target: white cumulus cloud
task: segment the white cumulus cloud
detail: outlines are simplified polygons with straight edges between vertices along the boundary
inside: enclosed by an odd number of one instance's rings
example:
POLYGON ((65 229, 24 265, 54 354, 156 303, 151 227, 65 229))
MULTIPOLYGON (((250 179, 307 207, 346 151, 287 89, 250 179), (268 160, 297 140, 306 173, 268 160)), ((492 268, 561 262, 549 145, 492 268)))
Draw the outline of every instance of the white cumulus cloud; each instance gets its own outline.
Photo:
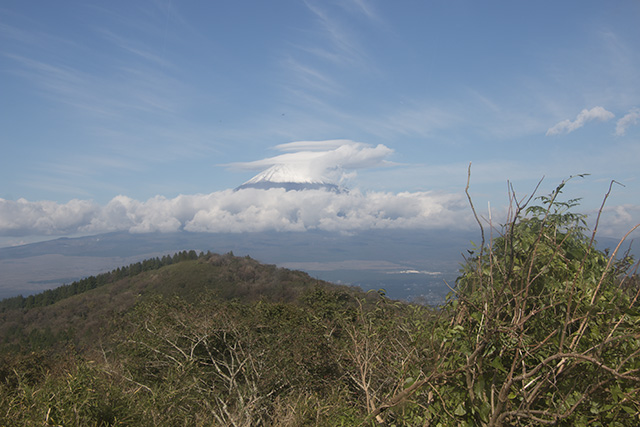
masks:
POLYGON ((92 218, 100 212, 100 208, 92 202, 75 199, 63 204, 50 201, 43 201, 31 202, 22 198, 15 201, 0 199, 0 235, 15 236, 35 234, 55 234, 72 233, 85 226, 91 222, 92 218))
POLYGON ((579 113, 575 120, 572 121, 567 119, 558 123, 549 129, 545 134, 549 136, 572 132, 584 126, 588 122, 596 120, 601 121, 606 121, 614 118, 614 114, 600 106, 596 106, 590 110, 584 109, 579 113))
POLYGON ((637 125, 640 121, 640 109, 633 109, 623 117, 617 121, 616 126, 615 134, 619 136, 624 136, 628 128, 633 125, 637 125))
POLYGON ((79 233, 97 233, 115 231, 128 231, 133 233, 181 231, 207 232, 293 231, 320 230, 343 232, 371 229, 395 229, 458 228, 470 224, 470 212, 462 195, 427 192, 402 193, 368 192, 336 192, 321 190, 287 191, 278 188, 266 190, 256 189, 229 190, 197 195, 181 195, 171 199, 157 196, 146 201, 140 201, 119 195, 103 207, 88 201, 73 200, 66 203, 29 201, 22 199, 15 201, 0 199, 0 236, 57 235, 79 233))
MULTIPOLYGON (((640 223, 640 206, 629 204, 623 204, 621 205, 604 207, 601 217, 601 222, 602 226, 599 229, 603 235, 620 237, 632 230, 632 228, 640 223)), ((629 243, 634 242, 633 247, 637 249, 638 241, 638 237, 640 237, 640 229, 638 229, 630 235, 629 243)))

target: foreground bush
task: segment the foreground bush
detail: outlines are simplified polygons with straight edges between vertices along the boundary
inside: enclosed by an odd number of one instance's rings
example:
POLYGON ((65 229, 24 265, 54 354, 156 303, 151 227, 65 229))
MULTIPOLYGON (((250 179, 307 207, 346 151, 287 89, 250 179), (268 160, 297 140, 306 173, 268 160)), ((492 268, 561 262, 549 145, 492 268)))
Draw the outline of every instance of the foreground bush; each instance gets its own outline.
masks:
MULTIPOLYGON (((444 320, 434 329, 432 341, 439 356, 430 367, 424 367, 421 372, 422 379, 387 404, 391 407, 400 402, 413 402, 416 415, 410 420, 440 425, 497 426, 506 425, 631 426, 640 424, 640 318, 639 289, 630 258, 615 251, 610 257, 594 248, 594 234, 586 235, 585 216, 571 212, 577 201, 560 201, 563 183, 551 195, 539 198, 541 205, 529 207, 512 196, 515 204, 511 217, 498 237, 480 245, 464 266, 450 301, 443 309, 444 320)), ((384 404, 373 415, 385 412, 384 404)))

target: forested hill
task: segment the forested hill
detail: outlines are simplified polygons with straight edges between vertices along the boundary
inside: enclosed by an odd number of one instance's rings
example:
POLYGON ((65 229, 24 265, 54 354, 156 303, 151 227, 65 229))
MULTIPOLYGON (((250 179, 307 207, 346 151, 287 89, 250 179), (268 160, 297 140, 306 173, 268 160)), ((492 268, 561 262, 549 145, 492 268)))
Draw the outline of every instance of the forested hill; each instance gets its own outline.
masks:
POLYGON ((191 302, 206 298, 213 298, 223 301, 232 300, 245 303, 261 300, 273 302, 293 302, 311 285, 328 287, 353 292, 357 290, 330 284, 312 278, 306 273, 261 264, 250 257, 237 257, 230 253, 223 255, 209 253, 198 253, 192 250, 179 252, 172 256, 150 259, 95 276, 91 276, 67 285, 26 297, 19 296, 0 301, 0 350, 25 351, 48 348, 54 344, 63 345, 73 344, 85 348, 95 337, 107 333, 109 323, 143 301, 159 297, 175 297, 191 302))
MULTIPOLYGON (((155 258, 149 259, 118 268, 109 272, 87 277, 59 287, 26 297, 20 295, 13 297, 0 300, 0 312, 10 309, 23 308, 28 309, 50 305, 61 300, 119 280, 125 278, 133 277, 141 273, 152 270, 156 270, 162 267, 184 261, 202 258, 205 254, 192 250, 177 252, 172 256, 166 255, 161 258, 155 258)), ((212 255, 208 252, 207 256, 212 255)))

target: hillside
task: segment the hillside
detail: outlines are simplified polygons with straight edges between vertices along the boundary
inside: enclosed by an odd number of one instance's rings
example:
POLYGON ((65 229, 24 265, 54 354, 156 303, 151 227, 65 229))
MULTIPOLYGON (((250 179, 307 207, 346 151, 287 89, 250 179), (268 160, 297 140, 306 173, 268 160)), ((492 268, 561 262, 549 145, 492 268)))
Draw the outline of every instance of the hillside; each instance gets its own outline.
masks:
MULTIPOLYGON (((11 308, 18 299, 5 300, 0 315, 0 424, 4 426, 21 425, 247 425, 276 416, 269 411, 284 411, 289 404, 306 406, 306 410, 288 416, 290 425, 317 424, 315 420, 331 418, 342 410, 338 404, 349 392, 341 387, 334 391, 333 386, 346 376, 343 348, 355 337, 349 325, 384 301, 378 293, 363 293, 354 288, 335 285, 314 279, 305 273, 261 264, 250 258, 206 253, 195 257, 185 252, 175 255, 169 265, 157 265, 159 260, 148 260, 70 285, 99 282, 98 286, 64 297, 57 297, 55 291, 23 299, 24 307, 11 308), (315 414, 314 405, 325 398, 336 402, 322 414, 315 414), (272 399, 289 401, 278 408, 272 399), (48 302, 44 294, 54 295, 48 302)), ((389 305, 389 314, 400 308, 389 305)), ((345 419, 352 419, 355 414, 344 414, 345 419)))
POLYGON ((282 302, 295 302, 310 285, 347 289, 311 278, 308 274, 261 264, 248 257, 237 257, 230 253, 223 255, 183 251, 173 256, 146 260, 96 276, 92 276, 55 289, 26 297, 14 297, 0 301, 0 351, 27 351, 71 344, 83 348, 95 343, 95 338, 108 333, 110 322, 128 312, 136 305, 158 297, 176 297, 191 303, 208 296, 223 301, 233 300, 248 303, 257 301, 282 302))

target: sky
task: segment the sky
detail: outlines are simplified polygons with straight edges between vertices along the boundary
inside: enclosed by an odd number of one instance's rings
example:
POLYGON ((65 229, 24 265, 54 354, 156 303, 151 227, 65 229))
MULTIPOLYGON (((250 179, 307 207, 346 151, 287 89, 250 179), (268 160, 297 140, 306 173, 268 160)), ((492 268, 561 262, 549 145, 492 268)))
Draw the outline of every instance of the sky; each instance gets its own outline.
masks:
POLYGON ((509 203, 508 189, 512 186, 518 199, 528 197, 542 178, 539 195, 546 194, 571 175, 590 174, 571 180, 565 191, 567 198, 581 198, 581 210, 593 218, 614 180, 598 230, 619 237, 640 221, 640 1, 496 1, 396 2, 367 0, 190 2, 162 0, 117 1, 69 0, 65 2, 4 0, 0 5, 0 247, 57 237, 114 231, 302 231, 313 229, 348 232, 379 228, 462 228, 475 226, 464 191, 471 163, 470 193, 483 218, 499 218, 509 203), (330 181, 350 190, 345 192, 286 192, 277 189, 232 191, 258 173, 274 166, 287 168, 302 179, 330 181))

